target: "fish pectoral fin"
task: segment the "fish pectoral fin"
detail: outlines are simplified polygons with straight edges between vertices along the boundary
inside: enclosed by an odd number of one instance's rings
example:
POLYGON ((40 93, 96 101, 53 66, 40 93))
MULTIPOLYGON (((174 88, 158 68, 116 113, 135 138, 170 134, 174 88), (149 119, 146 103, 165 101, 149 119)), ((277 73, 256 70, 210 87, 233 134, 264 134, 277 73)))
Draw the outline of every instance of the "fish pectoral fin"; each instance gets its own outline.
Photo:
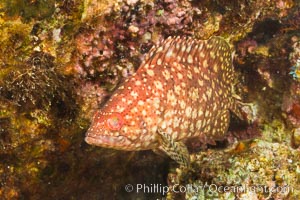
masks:
POLYGON ((168 156, 179 164, 181 168, 189 168, 190 166, 190 158, 188 150, 185 144, 181 141, 176 141, 168 134, 159 130, 158 131, 160 146, 159 145, 158 149, 166 153, 168 156))
POLYGON ((157 149, 152 149, 153 152, 157 155, 167 158, 169 156, 165 153, 166 152, 162 150, 159 148, 155 148, 157 149))

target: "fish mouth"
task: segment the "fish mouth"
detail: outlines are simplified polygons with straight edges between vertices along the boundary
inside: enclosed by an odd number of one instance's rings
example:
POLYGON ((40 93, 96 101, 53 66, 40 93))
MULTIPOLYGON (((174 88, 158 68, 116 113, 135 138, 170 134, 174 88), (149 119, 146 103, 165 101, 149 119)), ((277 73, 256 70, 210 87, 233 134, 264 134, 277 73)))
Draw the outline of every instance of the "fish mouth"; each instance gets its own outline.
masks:
POLYGON ((124 136, 119 136, 101 135, 95 135, 87 134, 85 138, 85 142, 89 143, 88 144, 102 147, 111 148, 121 150, 131 150, 130 147, 131 141, 127 138, 124 136))

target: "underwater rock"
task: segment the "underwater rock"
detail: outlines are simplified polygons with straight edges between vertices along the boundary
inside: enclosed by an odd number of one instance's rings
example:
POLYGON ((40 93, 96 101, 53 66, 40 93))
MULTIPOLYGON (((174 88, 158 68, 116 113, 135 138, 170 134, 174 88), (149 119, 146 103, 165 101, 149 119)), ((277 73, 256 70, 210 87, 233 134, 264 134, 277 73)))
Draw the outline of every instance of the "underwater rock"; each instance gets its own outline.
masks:
POLYGON ((292 83, 290 87, 290 90, 288 94, 287 92, 283 99, 282 106, 282 110, 287 113, 287 117, 290 123, 292 123, 293 126, 300 126, 300 107, 299 102, 300 96, 299 98, 300 90, 300 85, 297 83, 292 83))
POLYGON ((247 146, 237 151, 228 151, 210 150, 192 155, 193 164, 194 170, 191 174, 191 179, 186 180, 185 184, 170 185, 171 188, 174 187, 173 194, 170 189, 167 199, 246 199, 265 199, 269 198, 280 199, 298 199, 300 196, 300 186, 299 188, 300 177, 299 169, 300 165, 298 157, 300 156, 299 150, 295 150, 283 144, 266 142, 262 140, 255 140, 243 144, 247 146), (179 198, 180 194, 185 194, 185 198, 179 198))
POLYGON ((294 130, 292 134, 291 143, 292 143, 292 147, 297 148, 299 148, 300 146, 300 129, 298 128, 294 129, 294 130))
POLYGON ((292 65, 291 70, 289 74, 294 78, 292 79, 299 80, 300 78, 300 45, 300 40, 297 36, 293 36, 291 39, 292 45, 292 52, 290 53, 289 58, 291 65, 292 65))
POLYGON ((46 1, 40 0, 27 1, 17 0, 4 0, 5 16, 14 17, 16 17, 21 16, 23 20, 27 21, 33 19, 42 20, 51 17, 55 10, 55 1, 53 0, 46 1))

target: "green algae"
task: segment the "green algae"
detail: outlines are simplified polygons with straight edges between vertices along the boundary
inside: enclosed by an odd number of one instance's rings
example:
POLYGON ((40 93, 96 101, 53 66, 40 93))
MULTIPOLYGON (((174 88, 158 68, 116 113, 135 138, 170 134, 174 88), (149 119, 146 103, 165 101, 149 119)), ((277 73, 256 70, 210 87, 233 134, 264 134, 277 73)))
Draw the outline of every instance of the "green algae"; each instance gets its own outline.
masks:
POLYGON ((31 1, 27 0, 5 0, 4 6, 5 14, 10 17, 13 17, 20 16, 26 21, 33 19, 38 19, 40 20, 51 17, 55 10, 55 0, 35 0, 31 1))
MULTIPOLYGON (((281 199, 297 199, 300 195, 299 183, 300 183, 298 168, 299 170, 299 151, 285 145, 277 143, 272 143, 262 140, 256 140, 251 143, 252 147, 236 154, 224 154, 224 152, 216 151, 211 151, 207 153, 203 153, 198 159, 196 154, 196 161, 201 170, 195 169, 200 175, 201 179, 195 180, 188 184, 194 184, 196 188, 207 184, 207 187, 200 192, 196 193, 194 192, 186 193, 186 198, 189 199, 197 197, 196 199, 227 199, 229 196, 240 199, 247 199, 247 197, 251 196, 256 199, 270 198, 281 199), (227 192, 215 192, 215 188, 223 188, 226 186, 229 188, 227 192), (205 157, 210 163, 203 161, 202 157, 205 157), (210 171, 209 175, 202 174, 208 170, 210 171), (214 168, 211 166, 221 166, 214 168), (275 191, 276 187, 279 191, 275 191)), ((193 174, 198 177, 199 174, 193 174)))
POLYGON ((29 54, 32 48, 30 41, 30 37, 31 25, 29 24, 23 24, 20 20, 10 21, 2 21, 0 18, 0 25, 1 29, 0 36, 0 60, 1 66, 0 77, 2 77, 8 70, 18 66, 29 54))

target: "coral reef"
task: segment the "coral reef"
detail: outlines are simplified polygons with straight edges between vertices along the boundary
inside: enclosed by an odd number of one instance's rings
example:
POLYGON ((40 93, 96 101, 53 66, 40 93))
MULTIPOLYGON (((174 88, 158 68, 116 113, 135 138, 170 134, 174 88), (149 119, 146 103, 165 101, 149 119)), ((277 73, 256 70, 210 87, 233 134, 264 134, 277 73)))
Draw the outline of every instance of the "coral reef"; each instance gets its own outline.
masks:
POLYGON ((197 171, 193 172, 194 180, 184 186, 189 189, 185 196, 186 199, 297 199, 300 197, 299 178, 299 151, 280 143, 272 143, 260 140, 253 140, 244 150, 236 151, 229 153, 228 152, 211 150, 195 155, 195 168, 197 171), (214 163, 213 167, 210 163, 214 163))
POLYGON ((22 1, 18 0, 5 0, 0 2, 0 159, 0 199, 144 199, 165 197, 161 192, 125 192, 124 187, 129 183, 134 185, 139 183, 168 185, 173 183, 166 178, 177 174, 172 172, 175 168, 172 162, 151 152, 124 152, 88 146, 83 139, 94 111, 106 101, 119 83, 136 71, 144 56, 154 44, 170 35, 189 35, 203 40, 213 35, 222 36, 228 40, 235 51, 234 63, 237 73, 236 92, 244 102, 252 103, 251 110, 246 110, 247 114, 253 114, 252 126, 233 119, 227 140, 214 146, 195 144, 194 150, 205 149, 205 151, 192 153, 193 171, 182 186, 192 185, 199 186, 206 183, 221 186, 252 185, 264 185, 268 188, 290 186, 293 190, 283 193, 253 192, 224 192, 209 194, 203 189, 199 193, 183 192, 179 195, 167 194, 178 199, 232 199, 236 198, 251 199, 299 199, 299 127, 300 121, 299 88, 299 16, 299 2, 290 0, 261 1, 255 0, 228 1, 218 0, 158 0, 154 1, 140 0, 107 1, 85 0, 80 1, 70 0, 45 1, 41 0, 22 1), (224 150, 226 145, 234 143, 235 139, 244 140, 230 150, 224 150))

